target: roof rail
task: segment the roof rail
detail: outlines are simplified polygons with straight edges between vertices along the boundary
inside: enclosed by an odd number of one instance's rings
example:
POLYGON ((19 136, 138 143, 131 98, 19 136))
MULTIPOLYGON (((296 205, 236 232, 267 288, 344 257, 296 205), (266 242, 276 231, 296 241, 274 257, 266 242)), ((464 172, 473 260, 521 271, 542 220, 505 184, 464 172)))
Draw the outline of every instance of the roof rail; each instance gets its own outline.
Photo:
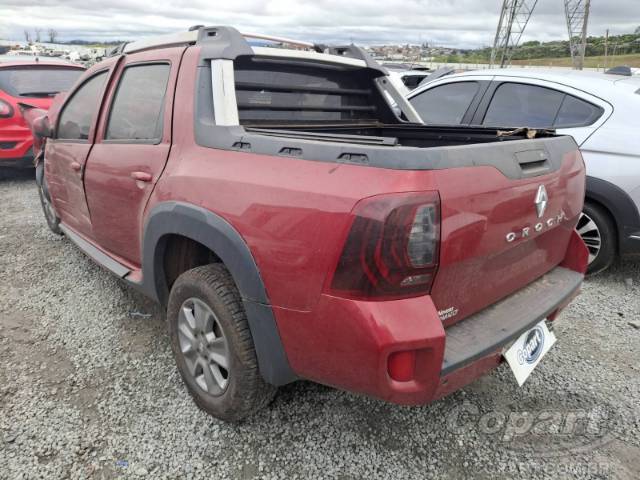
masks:
MULTIPOLYGON (((152 37, 129 43, 122 46, 115 53, 128 53, 155 48, 177 45, 193 44, 198 43, 200 30, 208 28, 201 25, 196 25, 191 27, 188 31, 152 37)), ((311 43, 277 36, 255 33, 240 33, 246 39, 264 40, 297 47, 311 49, 319 52, 323 51, 325 47, 311 43)))
POLYGON ((202 47, 198 65, 206 67, 212 59, 220 59, 235 60, 238 56, 251 55, 296 57, 305 60, 338 62, 347 65, 370 68, 378 71, 384 76, 388 72, 363 50, 355 45, 339 46, 332 47, 276 36, 254 33, 242 33, 233 27, 223 26, 214 26, 204 27, 196 24, 187 31, 145 39, 121 46, 115 53, 124 54, 159 48, 182 45, 197 45, 202 47), (249 39, 269 41, 294 47, 298 52, 294 54, 285 50, 250 45, 249 39))
POLYGON ((120 53, 132 53, 138 51, 156 48, 181 45, 190 44, 195 44, 198 37, 198 30, 191 30, 188 31, 153 37, 140 40, 126 44, 120 53))

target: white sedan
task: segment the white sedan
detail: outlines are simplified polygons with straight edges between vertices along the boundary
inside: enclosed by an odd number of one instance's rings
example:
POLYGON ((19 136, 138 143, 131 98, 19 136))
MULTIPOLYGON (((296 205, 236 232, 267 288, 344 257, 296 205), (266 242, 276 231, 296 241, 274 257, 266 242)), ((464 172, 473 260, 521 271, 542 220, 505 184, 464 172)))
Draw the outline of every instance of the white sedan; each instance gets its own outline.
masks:
POLYGON ((406 95, 425 123, 437 125, 477 125, 506 128, 524 127, 556 129, 559 133, 573 136, 582 150, 588 173, 585 209, 577 228, 589 249, 590 257, 589 273, 597 273, 609 267, 617 255, 640 254, 640 78, 567 70, 536 70, 519 68, 513 69, 474 71, 448 76, 423 85, 406 95))

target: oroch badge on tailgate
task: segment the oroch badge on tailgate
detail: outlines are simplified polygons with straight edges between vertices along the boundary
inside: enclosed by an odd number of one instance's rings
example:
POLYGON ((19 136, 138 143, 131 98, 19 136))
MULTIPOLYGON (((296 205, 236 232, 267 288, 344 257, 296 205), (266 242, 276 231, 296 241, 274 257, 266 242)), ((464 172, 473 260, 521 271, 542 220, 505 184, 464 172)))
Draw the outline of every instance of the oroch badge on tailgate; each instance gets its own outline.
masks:
MULTIPOLYGON (((518 231, 508 233, 506 236, 506 241, 511 244, 517 240, 530 237, 537 233, 541 233, 543 230, 550 229, 568 219, 564 210, 561 210, 559 214, 546 220, 542 220, 536 223, 535 225, 526 227, 518 231)), ((538 219, 542 219, 546 211, 548 204, 548 196, 546 188, 544 185, 539 185, 534 202, 538 219)))

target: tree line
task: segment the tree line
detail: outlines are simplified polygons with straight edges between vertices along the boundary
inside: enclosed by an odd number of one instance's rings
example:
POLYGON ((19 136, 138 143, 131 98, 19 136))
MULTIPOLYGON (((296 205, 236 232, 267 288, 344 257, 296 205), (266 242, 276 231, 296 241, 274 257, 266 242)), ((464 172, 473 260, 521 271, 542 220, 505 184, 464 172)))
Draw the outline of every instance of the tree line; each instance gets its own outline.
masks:
MULTIPOLYGON (((608 49, 608 55, 620 55, 640 53, 640 26, 631 34, 609 36, 608 41, 605 36, 588 36, 585 57, 603 56, 608 49)), ((568 40, 545 42, 531 41, 521 44, 514 53, 513 60, 527 60, 570 57, 570 44, 568 40)), ((488 63, 491 57, 492 47, 485 47, 479 49, 463 51, 458 56, 453 55, 446 61, 457 62, 488 63)))
POLYGON ((58 31, 53 28, 49 28, 46 32, 41 28, 35 28, 32 33, 29 29, 24 29, 24 37, 26 42, 29 43, 35 42, 39 43, 45 39, 50 43, 56 43, 58 36, 58 31))

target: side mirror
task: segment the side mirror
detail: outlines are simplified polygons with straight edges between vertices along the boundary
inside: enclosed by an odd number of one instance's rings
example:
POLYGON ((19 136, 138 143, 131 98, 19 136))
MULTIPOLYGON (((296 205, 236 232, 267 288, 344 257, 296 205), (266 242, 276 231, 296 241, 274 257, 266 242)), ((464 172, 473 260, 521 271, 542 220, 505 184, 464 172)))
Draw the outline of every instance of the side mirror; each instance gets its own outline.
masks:
POLYGON ((22 115, 35 137, 42 138, 50 138, 54 134, 46 110, 24 103, 19 102, 18 106, 22 115))
POLYGON ((45 115, 37 118, 33 121, 33 125, 32 130, 35 135, 41 138, 49 138, 53 136, 53 130, 50 124, 49 116, 45 115))

